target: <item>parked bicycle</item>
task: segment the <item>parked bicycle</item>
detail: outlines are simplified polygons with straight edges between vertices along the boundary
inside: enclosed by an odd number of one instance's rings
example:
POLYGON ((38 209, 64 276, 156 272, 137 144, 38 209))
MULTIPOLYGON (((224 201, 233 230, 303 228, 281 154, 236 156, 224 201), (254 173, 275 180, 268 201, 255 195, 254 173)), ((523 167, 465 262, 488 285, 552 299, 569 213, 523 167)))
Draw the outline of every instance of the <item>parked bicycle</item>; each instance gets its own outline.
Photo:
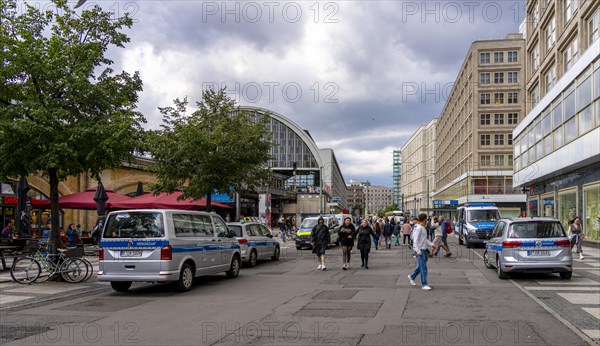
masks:
POLYGON ((51 278, 55 278, 60 275, 66 282, 73 283, 78 283, 88 280, 93 274, 93 266, 87 259, 83 258, 83 248, 76 248, 64 250, 55 255, 48 253, 46 249, 34 244, 31 248, 32 255, 17 258, 13 263, 11 270, 11 276, 14 281, 21 284, 30 284, 34 282, 44 282, 51 278), (42 276, 43 269, 46 273, 42 276))

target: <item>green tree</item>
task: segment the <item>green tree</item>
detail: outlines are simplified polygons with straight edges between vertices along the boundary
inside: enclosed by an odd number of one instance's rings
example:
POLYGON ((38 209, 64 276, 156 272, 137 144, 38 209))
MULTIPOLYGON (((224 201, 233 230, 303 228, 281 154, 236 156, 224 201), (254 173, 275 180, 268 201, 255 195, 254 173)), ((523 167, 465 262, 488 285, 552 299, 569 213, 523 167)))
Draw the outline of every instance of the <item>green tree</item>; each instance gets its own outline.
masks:
POLYGON ((399 206, 395 204, 393 204, 389 206, 384 210, 384 214, 386 212, 390 212, 394 211, 401 210, 399 206))
POLYGON ((152 188, 154 193, 182 190, 182 198, 191 198, 197 200, 207 196, 207 209, 211 211, 211 192, 228 192, 232 185, 238 191, 245 189, 252 190, 266 182, 270 172, 265 164, 270 158, 271 145, 270 134, 267 129, 268 116, 257 117, 236 107, 235 102, 227 96, 224 88, 219 90, 209 89, 203 91, 202 100, 197 103, 198 109, 187 115, 188 101, 176 99, 173 106, 159 108, 163 116, 164 123, 161 130, 155 131, 150 142, 150 151, 155 163, 151 169, 156 173, 157 181, 152 188))
POLYGON ((125 72, 115 74, 110 66, 113 62, 104 55, 110 46, 122 47, 130 40, 121 30, 132 26, 132 20, 127 15, 114 19, 111 13, 103 11, 97 6, 78 15, 68 7, 65 0, 54 0, 55 10, 43 12, 22 2, 23 13, 18 13, 15 0, 2 0, 0 5, 0 76, 3 82, 0 92, 0 179, 5 180, 11 177, 20 177, 41 173, 49 178, 53 233, 51 238, 57 241, 59 229, 58 183, 69 176, 87 172, 99 182, 101 172, 119 165, 141 147, 143 132, 141 125, 146 120, 136 109, 138 94, 142 89, 142 82, 137 72, 132 75, 125 72))

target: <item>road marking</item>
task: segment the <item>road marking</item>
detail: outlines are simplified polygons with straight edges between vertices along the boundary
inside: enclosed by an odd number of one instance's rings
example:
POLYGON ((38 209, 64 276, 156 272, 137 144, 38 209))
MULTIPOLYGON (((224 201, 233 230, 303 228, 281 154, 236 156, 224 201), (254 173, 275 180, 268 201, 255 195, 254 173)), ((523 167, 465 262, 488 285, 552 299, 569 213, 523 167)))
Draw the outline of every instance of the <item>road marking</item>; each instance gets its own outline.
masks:
POLYGON ((0 299, 0 305, 2 305, 27 299, 31 299, 35 297, 29 296, 17 296, 2 294, 1 298, 0 299))
POLYGON ((584 262, 584 263, 593 267, 600 267, 600 262, 584 262))
POLYGON ((600 284, 596 281, 588 278, 582 277, 578 278, 569 280, 554 280, 550 281, 546 280, 536 280, 536 283, 542 285, 561 285, 559 286, 563 287, 566 285, 596 285, 600 284))
POLYGON ((583 330, 583 332, 587 334, 590 338, 596 339, 600 339, 600 330, 596 329, 597 330, 583 330))
POLYGON ((541 291, 600 291, 600 287, 596 286, 583 287, 579 286, 567 287, 559 287, 539 286, 526 286, 528 287, 523 287, 528 290, 541 291))
POLYGON ((598 302, 598 294, 578 293, 557 293, 557 294, 573 304, 594 304, 598 302))
POLYGON ((582 309, 598 319, 600 319, 600 307, 584 307, 582 309))
POLYGON ((587 270, 587 272, 593 274, 597 276, 600 276, 600 270, 587 270))

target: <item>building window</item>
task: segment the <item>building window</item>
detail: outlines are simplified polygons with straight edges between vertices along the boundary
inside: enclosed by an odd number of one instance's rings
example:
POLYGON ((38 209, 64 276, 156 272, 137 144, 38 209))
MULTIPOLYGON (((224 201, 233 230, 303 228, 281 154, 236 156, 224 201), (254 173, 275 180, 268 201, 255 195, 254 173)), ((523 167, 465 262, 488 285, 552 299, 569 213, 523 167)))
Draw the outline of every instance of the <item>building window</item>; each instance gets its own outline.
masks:
POLYGON ((494 52, 494 63, 503 63, 504 61, 504 52, 494 52))
POLYGON ((564 72, 566 73, 575 63, 578 59, 578 39, 576 35, 571 42, 568 45, 563 52, 564 72))
POLYGON ((494 104, 504 104, 504 93, 495 93, 494 96, 494 104))
POLYGON ((553 134, 554 138, 554 150, 556 150, 562 147, 564 141, 563 132, 563 128, 562 126, 555 130, 553 134))
POLYGON ((511 167, 513 167, 513 156, 514 155, 510 154, 507 156, 508 160, 508 165, 511 167))
POLYGON ((538 68, 540 64, 540 56, 539 43, 540 42, 536 43, 534 47, 530 53, 530 59, 532 63, 532 71, 536 71, 538 68))
POLYGON ((577 129, 577 117, 573 117, 565 123, 565 144, 570 142, 576 139, 578 134, 577 129))
POLYGON ((490 125, 490 114, 480 114, 480 124, 483 125, 490 125))
POLYGON ((573 17, 573 15, 577 10, 577 2, 581 0, 563 0, 564 16, 564 20, 565 26, 568 21, 573 17))
POLYGON ((546 93, 547 93, 551 90, 555 83, 556 79, 556 66, 553 65, 553 66, 549 68, 544 78, 545 80, 546 93))
POLYGON ((504 123, 504 114, 502 113, 498 114, 494 114, 494 124, 497 125, 503 125, 504 123))
POLYGON ((507 135, 507 144, 509 145, 513 145, 513 135, 514 134, 510 133, 508 134, 507 135))
POLYGON ((499 146, 505 145, 504 144, 504 134, 495 134, 494 137, 494 145, 499 146))
POLYGON ((555 42, 556 38, 556 24, 555 17, 551 17, 553 18, 549 21, 548 25, 545 30, 546 42, 546 51, 549 51, 552 47, 555 42))
POLYGON ((506 54, 508 54, 508 61, 509 63, 514 62, 514 63, 518 62, 518 52, 516 51, 510 51, 506 54))
POLYGON ((579 113, 579 132, 581 136, 591 130, 594 126, 594 121, 592 111, 592 106, 590 105, 579 113))
MULTIPOLYGON (((559 219, 563 225, 564 229, 568 230, 569 223, 578 215, 577 210, 577 195, 575 191, 563 194, 559 193, 558 203, 559 213, 559 219)), ((583 219, 581 222, 584 223, 583 219)))
POLYGON ((595 185, 597 186, 584 187, 584 196, 583 201, 584 213, 582 221, 586 220, 583 226, 584 231, 588 239, 597 241, 600 240, 600 185, 595 185))
POLYGON ((517 84, 518 82, 518 72, 508 72, 508 83, 513 84, 517 84))
POLYGON ((480 94, 480 104, 484 105, 486 104, 490 104, 490 94, 488 93, 484 93, 480 94))
POLYGON ((552 136, 550 135, 549 135, 545 137, 543 141, 544 151, 548 154, 550 154, 553 150, 552 140, 552 136))
POLYGON ((480 141, 482 146, 489 146, 490 144, 490 135, 488 134, 484 134, 480 135, 480 141))
POLYGON ((539 22, 539 7, 537 2, 536 2, 533 7, 533 12, 531 13, 531 17, 532 29, 535 29, 537 26, 539 22))
POLYGON ((483 64, 489 64, 490 62, 490 53, 488 52, 484 52, 486 53, 480 53, 480 63, 483 64))
POLYGON ((481 73, 480 76, 480 84, 490 84, 490 73, 481 73))
POLYGON ((494 165, 499 167, 504 166, 504 155, 495 155, 494 165))
POLYGON ((518 113, 508 113, 507 116, 507 124, 517 124, 518 122, 518 113))
POLYGON ((504 83, 504 73, 502 72, 498 72, 500 73, 494 73, 494 83, 496 84, 500 84, 504 83))
POLYGON ((578 111, 590 104, 592 100, 592 76, 590 75, 581 82, 579 84, 577 91, 577 109, 578 111))
POLYGON ((598 39, 599 35, 600 10, 600 8, 598 8, 595 12, 593 16, 589 19, 588 26, 589 41, 588 44, 590 46, 598 39))
POLYGON ((554 217, 554 197, 550 196, 548 197, 543 197, 542 202, 543 212, 543 216, 546 217, 554 217))
POLYGON ((480 162, 482 167, 489 167, 491 164, 491 155, 481 155, 480 158, 480 162))
POLYGON ((518 103, 518 92, 509 92, 508 95, 508 103, 510 104, 514 104, 518 103))

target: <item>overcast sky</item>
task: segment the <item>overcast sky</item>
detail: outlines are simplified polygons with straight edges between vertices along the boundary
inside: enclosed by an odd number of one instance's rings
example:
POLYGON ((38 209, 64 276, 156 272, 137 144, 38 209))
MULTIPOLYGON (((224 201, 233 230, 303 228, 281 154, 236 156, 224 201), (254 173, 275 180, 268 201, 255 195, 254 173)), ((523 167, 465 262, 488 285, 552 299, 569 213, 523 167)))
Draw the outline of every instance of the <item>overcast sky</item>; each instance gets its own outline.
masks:
POLYGON ((320 148, 333 147, 346 181, 354 178, 392 187, 392 149, 401 147, 418 127, 439 115, 470 45, 474 40, 504 38, 507 34, 517 32, 524 15, 525 0, 479 1, 302 1, 290 2, 268 1, 141 1, 107 1, 89 0, 85 7, 96 3, 120 16, 129 11, 136 22, 128 34, 132 40, 125 49, 111 50, 108 55, 115 60, 116 69, 140 71, 144 84, 139 106, 147 119, 149 128, 157 128, 162 119, 156 107, 170 105, 174 98, 187 96, 192 102, 201 98, 202 89, 210 85, 225 85, 238 104, 262 107, 284 115, 309 131, 320 148))

